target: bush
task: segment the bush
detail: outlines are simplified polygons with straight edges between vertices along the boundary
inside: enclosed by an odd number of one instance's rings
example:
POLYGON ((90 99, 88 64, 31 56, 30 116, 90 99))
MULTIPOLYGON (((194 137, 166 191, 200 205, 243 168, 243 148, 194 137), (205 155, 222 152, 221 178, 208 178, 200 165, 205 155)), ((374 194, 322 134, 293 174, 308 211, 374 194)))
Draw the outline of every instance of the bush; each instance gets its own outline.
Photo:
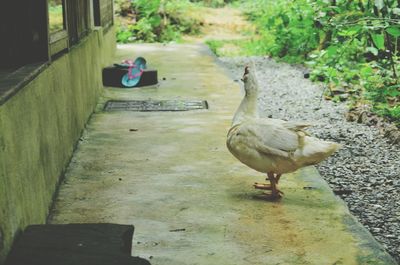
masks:
MULTIPOLYGON (((259 44, 269 55, 291 63, 304 62, 312 69, 311 77, 315 80, 326 82, 332 92, 337 89, 344 90, 352 96, 354 100, 358 100, 362 97, 370 101, 377 113, 399 122, 400 89, 399 85, 400 29, 400 9, 396 0, 356 1, 332 0, 282 0, 273 2, 269 1, 258 0, 251 3, 245 3, 244 8, 249 19, 255 23, 261 36, 259 44)), ((333 92, 330 96, 337 100, 333 92)))

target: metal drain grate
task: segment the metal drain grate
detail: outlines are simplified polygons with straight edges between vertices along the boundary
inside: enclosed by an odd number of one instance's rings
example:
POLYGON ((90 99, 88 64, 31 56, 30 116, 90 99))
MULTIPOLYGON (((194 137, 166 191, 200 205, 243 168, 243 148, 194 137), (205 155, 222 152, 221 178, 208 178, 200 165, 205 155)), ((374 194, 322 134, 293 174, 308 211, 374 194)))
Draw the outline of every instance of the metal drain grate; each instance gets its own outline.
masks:
POLYGON ((107 111, 139 111, 143 112, 148 111, 184 111, 204 109, 208 109, 208 105, 207 101, 197 100, 129 100, 125 101, 119 100, 111 100, 106 103, 104 110, 107 111))

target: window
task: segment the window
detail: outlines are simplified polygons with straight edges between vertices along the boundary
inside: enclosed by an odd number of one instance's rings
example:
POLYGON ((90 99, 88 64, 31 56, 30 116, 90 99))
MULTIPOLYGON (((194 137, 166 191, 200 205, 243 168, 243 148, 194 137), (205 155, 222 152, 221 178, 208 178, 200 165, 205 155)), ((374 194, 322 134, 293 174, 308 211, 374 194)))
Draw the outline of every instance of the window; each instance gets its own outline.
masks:
POLYGON ((65 29, 64 16, 64 10, 63 1, 61 0, 49 0, 48 3, 49 23, 49 32, 51 33, 55 33, 59 31, 61 31, 65 29))
MULTIPOLYGON (((48 62, 54 59, 56 55, 68 50, 71 46, 79 43, 80 40, 89 34, 92 25, 91 16, 91 0, 9 0, 0 2, 0 105, 9 98, 47 66, 48 62)), ((113 0, 93 0, 93 11, 96 25, 107 28, 113 24, 113 0)))
POLYGON ((48 45, 47 16, 47 0, 14 0, 12 1, 0 1, 0 34, 1 38, 0 45, 0 105, 10 98, 13 95, 33 76, 40 71, 49 58, 48 45))
POLYGON ((48 60, 48 47, 47 18, 47 0, 38 0, 34 1, 28 0, 14 0, 12 1, 0 1, 0 34, 1 38, 0 45, 0 69, 6 69, 11 68, 16 69, 20 67, 31 63, 35 63, 48 60))
POLYGON ((66 27, 65 14, 65 0, 48 0, 48 21, 49 43, 50 55, 54 55, 68 48, 68 35, 66 27))
POLYGON ((50 42, 50 54, 52 55, 56 54, 72 45, 76 44, 89 33, 91 27, 90 20, 89 6, 90 2, 89 0, 48 0, 48 18, 50 42))

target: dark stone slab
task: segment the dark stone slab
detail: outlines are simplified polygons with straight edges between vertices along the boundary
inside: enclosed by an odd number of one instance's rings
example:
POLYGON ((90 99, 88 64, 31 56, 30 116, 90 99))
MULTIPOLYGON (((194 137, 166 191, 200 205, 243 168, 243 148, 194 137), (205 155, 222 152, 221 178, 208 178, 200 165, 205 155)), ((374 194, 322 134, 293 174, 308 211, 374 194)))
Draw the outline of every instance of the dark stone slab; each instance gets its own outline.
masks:
POLYGON ((66 224, 64 225, 33 225, 28 227, 16 240, 5 264, 8 265, 105 265, 140 265, 151 264, 144 260, 139 258, 131 257, 132 237, 133 237, 134 227, 130 225, 106 224, 66 224))
MULTIPOLYGON (((104 86, 117 87, 125 87, 121 82, 123 76, 128 73, 128 69, 114 66, 110 66, 112 67, 107 67, 103 69, 102 73, 103 83, 104 86)), ((144 69, 144 70, 141 77, 139 82, 138 83, 135 87, 140 87, 145 86, 154 85, 158 83, 158 75, 157 70, 148 69, 144 69)))

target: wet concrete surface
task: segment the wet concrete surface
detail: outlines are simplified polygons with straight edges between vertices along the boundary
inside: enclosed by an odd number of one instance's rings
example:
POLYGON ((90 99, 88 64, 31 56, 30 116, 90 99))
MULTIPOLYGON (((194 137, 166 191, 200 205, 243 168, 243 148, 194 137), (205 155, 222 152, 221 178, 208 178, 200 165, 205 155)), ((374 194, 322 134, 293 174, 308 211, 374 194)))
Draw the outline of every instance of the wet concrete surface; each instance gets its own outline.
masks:
POLYGON ((264 180, 265 176, 248 168, 233 158, 225 146, 226 135, 233 115, 242 97, 239 84, 233 81, 215 61, 206 47, 199 45, 119 45, 115 62, 144 55, 151 67, 157 68, 160 82, 158 86, 132 89, 106 88, 104 98, 90 121, 67 171, 50 219, 50 223, 104 222, 135 225, 132 255, 145 257, 154 265, 198 265, 219 264, 224 265, 269 264, 395 264, 376 242, 352 217, 345 206, 331 191, 313 166, 282 177, 280 188, 285 194, 280 202, 268 202, 257 198, 261 191, 253 189, 252 184, 264 180), (207 100, 210 109, 178 112, 161 112, 103 111, 103 103, 110 99, 124 100, 137 100, 152 99, 207 100))

